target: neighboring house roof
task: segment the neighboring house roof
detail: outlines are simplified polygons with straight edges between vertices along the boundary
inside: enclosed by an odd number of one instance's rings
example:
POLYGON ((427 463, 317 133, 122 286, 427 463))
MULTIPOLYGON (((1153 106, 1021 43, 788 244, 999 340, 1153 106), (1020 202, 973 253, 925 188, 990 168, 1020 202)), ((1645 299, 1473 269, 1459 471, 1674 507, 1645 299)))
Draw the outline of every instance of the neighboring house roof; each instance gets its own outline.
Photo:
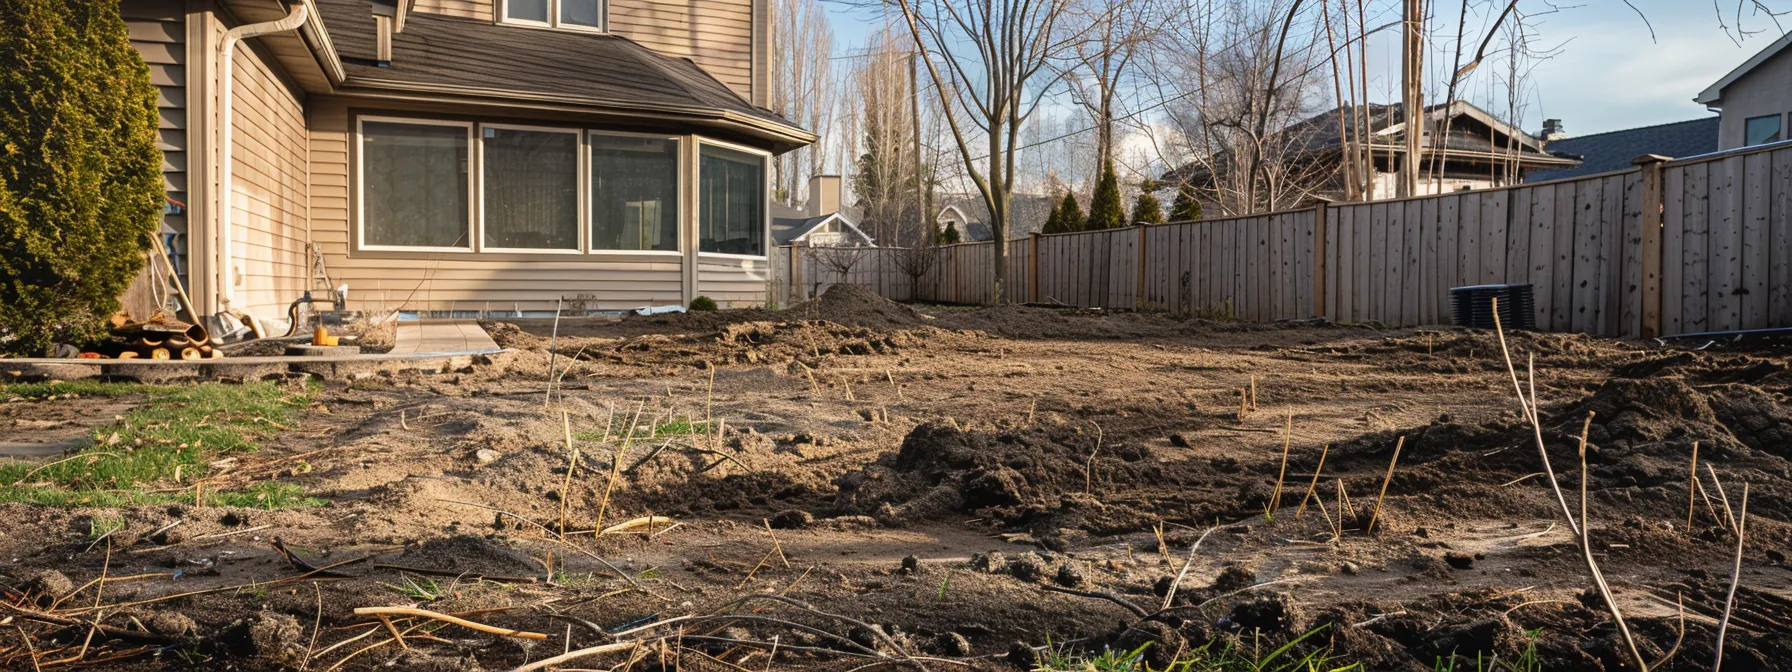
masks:
POLYGON ((387 68, 375 64, 376 33, 369 0, 316 0, 347 75, 343 88, 439 94, 585 107, 622 116, 678 117, 717 122, 776 141, 785 149, 815 141, 816 136, 768 110, 757 108, 689 60, 667 57, 619 35, 532 29, 423 13, 410 13, 405 30, 392 36, 393 59, 387 68))
MULTIPOLYGON (((942 198, 943 205, 935 218, 936 222, 946 217, 949 212, 955 212, 966 224, 960 232, 961 240, 968 242, 993 241, 993 233, 988 223, 988 211, 981 196, 973 194, 966 196, 946 196, 942 198)), ((1011 197, 1009 239, 1023 237, 1041 231, 1046 220, 1059 200, 1047 196, 1016 194, 1011 197)))
POLYGON ((1714 116, 1692 120, 1628 129, 1557 140, 1549 143, 1546 148, 1557 155, 1580 158, 1581 166, 1564 170, 1533 172, 1526 179, 1534 182, 1578 177, 1630 168, 1635 157, 1651 154, 1680 158, 1715 152, 1719 149, 1719 117, 1714 116))
POLYGON ((1694 100, 1697 103, 1713 107, 1722 107, 1722 90, 1792 45, 1792 32, 1788 32, 1701 92, 1694 100))
POLYGON ((835 213, 818 216, 809 216, 806 212, 775 203, 772 206, 773 219, 771 229, 772 237, 777 245, 788 245, 796 241, 806 241, 809 234, 831 222, 838 222, 864 245, 869 246, 874 244, 874 240, 866 234, 844 213, 835 213))

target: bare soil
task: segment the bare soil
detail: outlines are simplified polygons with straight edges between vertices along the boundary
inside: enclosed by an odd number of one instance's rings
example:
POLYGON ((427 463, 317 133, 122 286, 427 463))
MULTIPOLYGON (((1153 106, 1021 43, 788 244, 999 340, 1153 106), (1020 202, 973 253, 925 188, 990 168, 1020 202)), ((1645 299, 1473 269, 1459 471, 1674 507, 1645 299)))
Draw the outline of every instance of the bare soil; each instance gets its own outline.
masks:
MULTIPOLYGON (((110 575, 101 597, 88 588, 70 602, 99 606, 103 625, 178 639, 178 646, 109 639, 86 656, 121 655, 111 669, 501 669, 606 641, 609 633, 667 617, 725 612, 800 621, 829 635, 764 620, 693 621, 667 646, 585 660, 573 666, 654 669, 767 669, 766 653, 730 640, 780 641, 775 669, 850 669, 869 662, 819 650, 869 650, 957 659, 975 669, 1007 669, 1041 646, 1147 648, 1157 662, 1214 639, 1265 648, 1320 627, 1302 645, 1372 670, 1431 670, 1440 656, 1515 658, 1533 646, 1545 669, 1627 670, 1612 620, 1596 595, 1518 407, 1493 333, 1391 330, 1320 323, 1253 325, 1159 316, 1025 308, 917 309, 842 288, 784 311, 731 311, 648 317, 486 325, 509 353, 452 376, 396 375, 323 383, 303 420, 211 482, 221 488, 272 478, 329 501, 326 507, 273 511, 178 507, 73 510, 1 506, 0 581, 15 606, 110 575), (549 636, 540 643, 448 627, 392 644, 380 623, 352 613, 365 606, 414 606, 549 636), (272 545, 276 538, 311 567, 340 563, 340 577, 307 577, 272 545), (644 436, 657 428, 706 424, 721 436, 644 436), (90 523, 115 516, 126 528, 95 545, 90 523), (650 515, 664 518, 617 534, 593 535, 602 526, 650 515), (1400 437, 1405 440, 1379 512, 1374 501, 1400 437), (762 599, 779 594, 850 622, 762 599), (1316 499, 1304 497, 1324 452, 1316 499), (554 540, 564 510, 568 542, 554 540)), ((1568 335, 1508 334, 1521 376, 1531 355, 1550 461, 1578 516, 1581 428, 1591 410, 1586 457, 1593 551, 1651 661, 1680 645, 1660 670, 1709 669, 1736 539, 1718 521, 1747 494, 1747 539, 1725 670, 1792 670, 1792 572, 1784 558, 1792 533, 1792 352, 1782 349, 1692 351, 1568 335), (1725 489, 1700 470, 1711 504, 1698 497, 1687 529, 1692 442, 1725 489)), ((1 405, 0 435, 10 419, 56 419, 90 399, 1 405)), ((36 650, 76 655, 86 628, 37 624, 36 650)), ((15 635, 0 638, 0 668, 30 669, 15 635)))

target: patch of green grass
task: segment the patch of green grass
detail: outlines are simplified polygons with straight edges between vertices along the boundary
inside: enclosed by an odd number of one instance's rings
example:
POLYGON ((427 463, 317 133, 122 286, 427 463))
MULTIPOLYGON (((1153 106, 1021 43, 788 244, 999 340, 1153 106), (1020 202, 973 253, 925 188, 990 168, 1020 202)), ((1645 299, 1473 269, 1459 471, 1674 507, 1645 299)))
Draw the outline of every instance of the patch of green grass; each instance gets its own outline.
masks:
POLYGON ((440 599, 446 595, 447 591, 434 580, 426 577, 413 577, 409 575, 404 576, 405 583, 401 585, 387 583, 381 584, 386 587, 420 602, 428 602, 440 599))
MULTIPOLYGON (((635 428, 633 438, 637 440, 660 437, 675 436, 704 435, 710 432, 709 422, 694 422, 688 418, 675 418, 653 428, 651 435, 639 427, 635 428)), ((576 439, 584 441, 602 441, 605 437, 602 431, 585 430, 574 433, 576 439)), ((623 431, 616 431, 609 436, 613 440, 624 438, 623 431)))
POLYGON ((89 520, 89 539, 97 539, 107 536, 124 528, 125 524, 122 518, 117 516, 95 516, 89 520))
MULTIPOLYGON (((203 477, 211 468, 209 464, 230 453, 254 451, 260 439, 288 428, 295 411, 307 402, 306 395, 272 383, 227 384, 211 383, 178 387, 168 387, 96 383, 73 393, 95 395, 137 393, 149 396, 148 402, 128 412, 123 420, 96 429, 86 446, 60 458, 40 463, 0 464, 0 501, 58 505, 113 506, 192 501, 192 493, 149 492, 151 485, 203 477)), ((319 504, 319 500, 305 497, 297 486, 265 483, 238 492, 206 492, 206 504, 270 508, 319 504)), ((68 393, 59 384, 25 390, 46 397, 68 393)), ((6 388, 16 394, 18 386, 6 388)))
POLYGON ((144 393, 164 388, 134 383, 114 382, 105 382, 93 379, 79 379, 68 381, 50 381, 38 383, 26 383, 0 384, 0 401, 18 398, 37 400, 52 397, 113 397, 144 393))
POLYGON ((1097 653, 1079 653, 1048 646, 1033 669, 1037 672, 1362 672, 1361 663, 1341 663, 1331 657, 1328 650, 1320 649, 1297 656, 1296 646, 1326 629, 1322 625, 1267 653, 1212 642, 1188 652, 1164 669, 1151 668, 1143 661, 1148 644, 1132 651, 1104 651, 1097 653))

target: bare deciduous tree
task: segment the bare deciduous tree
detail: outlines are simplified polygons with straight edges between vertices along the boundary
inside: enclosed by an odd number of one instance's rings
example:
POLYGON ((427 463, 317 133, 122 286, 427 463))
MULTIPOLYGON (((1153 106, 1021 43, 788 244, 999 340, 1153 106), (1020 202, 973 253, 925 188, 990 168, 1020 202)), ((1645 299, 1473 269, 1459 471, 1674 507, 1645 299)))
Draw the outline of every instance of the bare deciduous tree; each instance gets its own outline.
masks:
POLYGON ((834 118, 836 85, 832 68, 833 35, 828 17, 816 0, 774 0, 772 10, 776 18, 770 46, 772 67, 771 108, 784 117, 823 136, 817 144, 780 155, 774 162, 774 188, 779 200, 791 206, 803 202, 800 193, 810 176, 824 172, 827 162, 829 145, 840 142, 826 133, 834 118))

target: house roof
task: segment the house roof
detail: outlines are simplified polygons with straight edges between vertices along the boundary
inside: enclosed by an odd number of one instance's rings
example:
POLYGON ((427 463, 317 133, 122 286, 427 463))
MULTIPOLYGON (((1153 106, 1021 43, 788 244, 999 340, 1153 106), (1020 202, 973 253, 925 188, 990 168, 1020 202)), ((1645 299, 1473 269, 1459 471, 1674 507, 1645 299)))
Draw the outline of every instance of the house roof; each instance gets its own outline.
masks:
POLYGON ((850 217, 840 212, 817 216, 809 216, 806 212, 778 203, 773 203, 771 233, 776 245, 788 245, 831 221, 836 220, 856 234, 869 244, 873 244, 874 240, 857 227, 850 217))
MULTIPOLYGON (((993 240, 993 233, 988 223, 988 210, 981 196, 976 194, 942 197, 942 206, 935 216, 936 222, 950 210, 955 210, 966 222, 964 229, 959 232, 963 241, 972 242, 993 240)), ((1025 194, 1013 194, 1010 203, 1010 224, 1009 239, 1023 237, 1042 230, 1045 221, 1059 201, 1053 197, 1025 194)))
POLYGON ((534 29, 411 11, 404 31, 392 36, 392 59, 388 67, 377 66, 375 25, 369 0, 315 0, 341 59, 346 76, 342 88, 404 93, 427 93, 515 102, 567 105, 609 114, 664 119, 670 117, 720 125, 768 140, 782 150, 814 142, 816 136, 771 112, 754 106, 691 61, 664 56, 620 35, 534 29))
POLYGON ((1719 117, 1712 116, 1698 119, 1568 138, 1549 143, 1548 148, 1552 153, 1579 158, 1582 162, 1580 166, 1564 170, 1534 172, 1526 178, 1531 181, 1565 179, 1630 168, 1633 159, 1646 153, 1678 158, 1711 153, 1719 150, 1719 117))
POLYGON ((1722 92, 1724 88, 1740 79, 1754 69, 1780 53, 1792 45, 1792 32, 1788 32, 1701 92, 1693 101, 1708 106, 1718 107, 1722 105, 1722 92))

